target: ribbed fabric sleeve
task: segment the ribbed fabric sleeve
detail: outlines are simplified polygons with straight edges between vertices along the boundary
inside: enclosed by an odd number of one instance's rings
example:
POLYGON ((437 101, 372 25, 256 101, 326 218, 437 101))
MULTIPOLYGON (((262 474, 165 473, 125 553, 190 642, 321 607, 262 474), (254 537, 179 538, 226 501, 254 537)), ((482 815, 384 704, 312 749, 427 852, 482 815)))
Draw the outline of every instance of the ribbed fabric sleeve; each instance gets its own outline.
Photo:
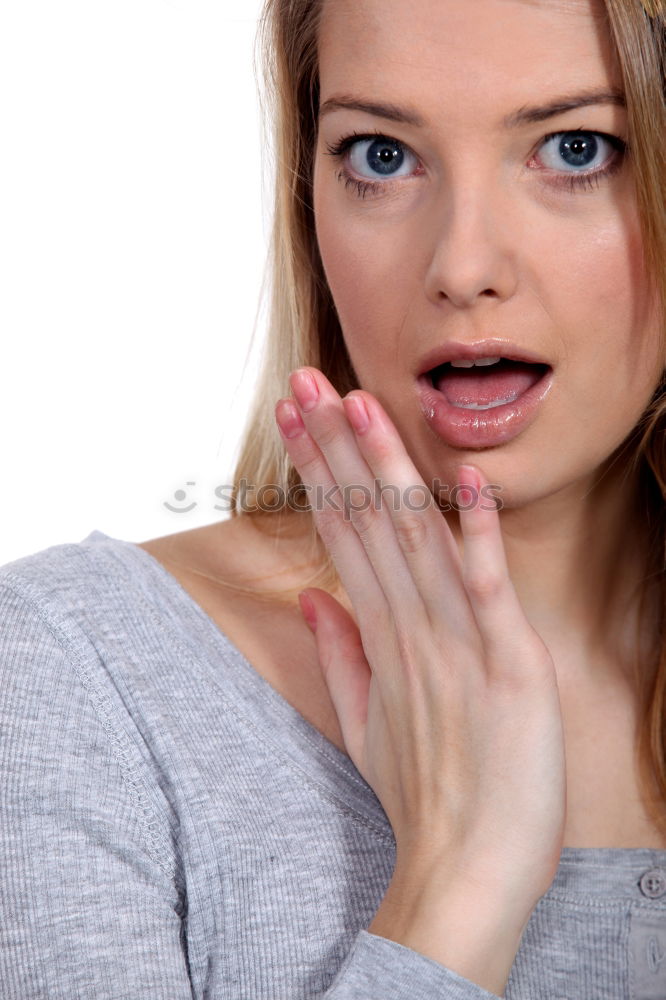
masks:
MULTIPOLYGON (((381 805, 348 757, 305 720, 253 667, 165 568, 138 546, 95 532, 79 543, 58 545, 0 567, 0 1000, 159 1000, 488 1000, 494 994, 408 947, 367 931, 391 881, 396 842, 381 805)), ((557 875, 528 922, 506 986, 505 1000, 666 1000, 666 850, 564 847, 557 875)))
POLYGON ((118 738, 89 665, 95 651, 69 622, 30 602, 5 587, 0 587, 0 789, 0 993, 4 1000, 74 1000, 78 998, 120 998, 150 1000, 193 997, 182 939, 183 902, 174 886, 173 865, 153 827, 132 762, 118 738))
POLYGON ((496 996, 436 962, 400 944, 362 930, 358 933, 351 950, 332 986, 326 994, 327 1000, 380 1000, 411 1000, 415 997, 436 997, 445 1000, 487 1000, 496 996))

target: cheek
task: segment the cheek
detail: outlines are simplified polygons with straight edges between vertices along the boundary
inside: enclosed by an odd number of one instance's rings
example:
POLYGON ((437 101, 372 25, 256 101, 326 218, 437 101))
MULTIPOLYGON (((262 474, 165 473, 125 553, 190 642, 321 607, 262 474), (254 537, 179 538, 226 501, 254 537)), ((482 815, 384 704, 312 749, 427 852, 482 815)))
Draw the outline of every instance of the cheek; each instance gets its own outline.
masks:
POLYGON ((397 332, 403 325, 414 299, 414 274, 407 265, 409 258, 404 249, 404 241, 396 237, 396 228, 387 226, 377 215, 374 222, 364 219, 355 221, 353 210, 341 210, 341 200, 336 190, 319 190, 315 181, 314 200, 317 240, 325 273, 335 304, 350 355, 359 376, 363 364, 361 355, 371 351, 374 365, 384 356, 388 337, 395 338, 397 332), (379 344, 383 345, 383 351, 375 350, 379 344))
POLYGON ((618 446, 637 423, 651 399, 663 369, 662 327, 657 295, 647 279, 643 260, 641 232, 637 221, 620 218, 587 232, 579 229, 575 243, 566 255, 564 243, 552 245, 552 266, 542 272, 539 286, 543 304, 550 304, 548 322, 558 339, 560 356, 559 377, 554 387, 548 434, 554 439, 571 441, 570 458, 575 465, 578 448, 581 471, 604 460, 618 446))
POLYGON ((658 344, 657 298, 647 281, 643 260, 641 234, 637 216, 629 213, 615 216, 603 225, 597 220, 587 228, 578 228, 573 239, 571 229, 560 235, 551 231, 551 239, 541 247, 542 258, 551 262, 534 281, 541 290, 542 302, 550 303, 554 329, 557 333, 564 361, 595 356, 598 370, 617 378, 649 373, 660 360, 661 350, 658 344))

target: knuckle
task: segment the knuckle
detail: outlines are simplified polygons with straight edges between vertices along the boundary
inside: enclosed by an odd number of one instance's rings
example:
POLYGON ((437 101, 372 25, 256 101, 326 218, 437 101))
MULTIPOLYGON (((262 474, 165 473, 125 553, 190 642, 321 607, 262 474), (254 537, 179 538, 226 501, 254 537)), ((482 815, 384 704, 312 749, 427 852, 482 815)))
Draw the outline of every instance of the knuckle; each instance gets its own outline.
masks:
POLYGON ((322 458, 321 454, 317 448, 308 448, 299 456, 297 465, 298 471, 304 483, 312 479, 316 481, 322 470, 322 458))
POLYGON ((464 572, 464 584, 469 595, 475 600, 483 604, 494 601, 503 593, 505 581, 501 575, 489 569, 485 570, 478 569, 472 572, 464 572))
POLYGON ((312 435, 315 439, 319 447, 326 449, 332 446, 339 440, 341 435, 340 428, 334 420, 329 419, 321 423, 321 427, 317 427, 316 432, 312 435))
POLYGON ((389 460, 395 456, 395 441, 389 436, 378 436, 372 440, 372 451, 374 459, 381 463, 385 460, 389 460))
POLYGON ((422 550, 426 545, 428 538, 428 531, 423 519, 415 515, 407 514, 402 514, 397 517, 395 521, 395 530, 400 545, 403 550, 408 553, 416 553, 422 550))
POLYGON ((378 521, 378 512, 372 504, 360 506, 346 506, 347 514, 359 536, 363 538, 371 535, 376 529, 378 521))

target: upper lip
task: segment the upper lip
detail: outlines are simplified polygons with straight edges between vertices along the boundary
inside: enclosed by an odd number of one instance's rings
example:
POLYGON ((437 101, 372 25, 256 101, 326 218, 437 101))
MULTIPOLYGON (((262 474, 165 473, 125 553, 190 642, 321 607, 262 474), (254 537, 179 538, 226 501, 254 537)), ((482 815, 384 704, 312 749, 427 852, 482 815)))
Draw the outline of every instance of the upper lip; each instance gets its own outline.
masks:
POLYGON ((424 375, 445 363, 455 360, 476 360, 487 357, 500 357, 505 359, 550 366, 550 362, 534 352, 511 342, 498 338, 492 338, 472 343, 466 343, 454 341, 448 341, 434 348, 424 356, 419 364, 418 376, 424 375))

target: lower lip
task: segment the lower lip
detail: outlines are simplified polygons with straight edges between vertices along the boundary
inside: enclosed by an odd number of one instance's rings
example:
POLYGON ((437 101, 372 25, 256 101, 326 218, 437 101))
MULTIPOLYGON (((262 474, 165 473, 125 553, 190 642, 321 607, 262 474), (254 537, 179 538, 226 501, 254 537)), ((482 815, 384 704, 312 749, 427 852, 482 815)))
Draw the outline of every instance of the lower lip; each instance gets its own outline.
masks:
POLYGON ((418 377, 418 392, 422 409, 429 425, 447 444, 457 448, 485 448, 505 444, 527 429, 537 416, 539 406, 551 388, 554 370, 549 369, 537 382, 521 395, 511 402, 484 410, 467 409, 453 406, 439 390, 435 389, 429 377, 425 375, 418 377))

